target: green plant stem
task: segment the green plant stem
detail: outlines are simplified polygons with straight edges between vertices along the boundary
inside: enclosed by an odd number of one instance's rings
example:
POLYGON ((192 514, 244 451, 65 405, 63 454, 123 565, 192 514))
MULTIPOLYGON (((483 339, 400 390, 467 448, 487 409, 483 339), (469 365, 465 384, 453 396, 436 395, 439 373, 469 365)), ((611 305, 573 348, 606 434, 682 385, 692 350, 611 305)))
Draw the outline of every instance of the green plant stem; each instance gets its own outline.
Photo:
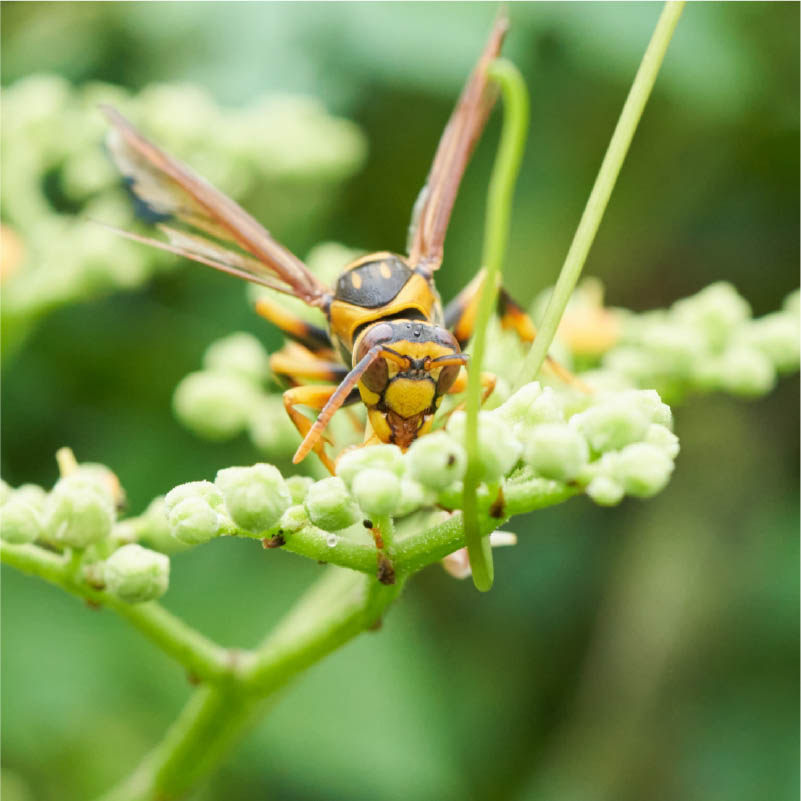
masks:
POLYGON ((490 547, 479 532, 477 489, 481 472, 478 450, 478 416, 481 397, 481 368, 485 351, 487 327, 495 306, 501 279, 501 269, 507 246, 513 193, 524 149, 529 119, 529 105, 525 84, 519 70, 509 61, 497 58, 488 68, 488 77, 500 85, 503 98, 503 128, 499 147, 489 186, 482 263, 486 271, 482 293, 477 312, 471 355, 466 402, 465 446, 468 460, 464 483, 464 501, 465 539, 471 566, 474 585, 481 591, 487 591, 492 587, 494 573, 490 547))
POLYGON ((236 653, 218 646, 155 602, 129 604, 104 591, 93 588, 75 575, 75 566, 70 556, 62 556, 34 545, 13 545, 2 542, 0 546, 0 560, 26 573, 37 576, 93 604, 109 608, 124 618, 149 639, 187 669, 194 678, 218 682, 230 681, 236 663, 236 653))
POLYGON ((152 801, 180 796, 216 767, 236 740, 263 714, 265 705, 290 681, 302 671, 376 623, 402 588, 402 582, 389 586, 380 585, 375 579, 330 567, 324 576, 312 587, 262 645, 248 656, 237 676, 238 680, 234 686, 225 687, 206 685, 196 691, 161 743, 151 752, 128 779, 105 797, 102 801, 152 801))
POLYGON ((537 336, 527 356, 517 384, 518 387, 535 379, 544 361, 572 292, 577 282, 596 234, 629 147, 657 76, 665 54, 684 6, 682 2, 666 2, 633 83, 614 131, 592 190, 542 320, 539 325, 537 336))

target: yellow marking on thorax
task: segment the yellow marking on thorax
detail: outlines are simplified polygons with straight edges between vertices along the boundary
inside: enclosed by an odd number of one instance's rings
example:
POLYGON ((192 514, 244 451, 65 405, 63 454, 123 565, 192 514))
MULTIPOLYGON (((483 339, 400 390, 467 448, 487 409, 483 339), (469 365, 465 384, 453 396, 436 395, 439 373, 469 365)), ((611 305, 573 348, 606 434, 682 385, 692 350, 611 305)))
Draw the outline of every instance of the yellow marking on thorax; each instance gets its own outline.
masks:
POLYGON ((391 381, 384 394, 384 400, 387 407, 396 412, 399 416, 407 418, 421 413, 431 407, 435 392, 435 386, 433 382, 427 379, 396 378, 391 381))
POLYGON ((379 269, 381 274, 383 278, 388 279, 392 277, 392 272, 388 264, 382 263, 379 269))
POLYGON ((355 289, 360 289, 362 284, 362 278, 358 273, 352 272, 350 275, 350 279, 352 284, 355 289))
POLYGON ((330 326, 332 333, 339 338, 348 350, 352 352, 354 347, 353 336, 355 329, 367 323, 398 314, 407 309, 419 311, 428 322, 434 319, 438 300, 427 280, 418 274, 413 274, 395 298, 387 304, 374 309, 368 309, 336 299, 332 301, 329 312, 330 326))

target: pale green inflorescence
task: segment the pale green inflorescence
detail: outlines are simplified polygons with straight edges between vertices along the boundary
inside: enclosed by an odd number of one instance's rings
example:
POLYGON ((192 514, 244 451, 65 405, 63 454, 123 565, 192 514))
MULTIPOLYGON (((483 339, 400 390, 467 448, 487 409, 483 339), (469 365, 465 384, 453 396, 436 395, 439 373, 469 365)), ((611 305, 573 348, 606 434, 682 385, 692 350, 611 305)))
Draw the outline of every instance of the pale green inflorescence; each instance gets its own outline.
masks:
POLYGON ((117 86, 95 83, 76 88, 60 76, 43 74, 27 77, 4 89, 4 113, 0 129, 3 181, 0 187, 4 212, 5 280, 2 303, 9 336, 24 335, 25 323, 48 309, 113 289, 127 289, 141 285, 154 271, 181 263, 174 256, 121 239, 86 219, 95 219, 127 229, 135 225, 134 210, 121 179, 103 149, 107 124, 97 106, 104 102, 117 107, 155 141, 242 204, 272 227, 287 231, 300 220, 307 226, 326 209, 340 183, 360 169, 366 154, 365 140, 355 123, 330 116, 315 99, 287 95, 257 98, 244 108, 223 108, 209 95, 194 85, 151 85, 134 96, 117 86), (76 212, 72 215, 56 208, 44 185, 52 186, 76 212))
POLYGON ((225 513, 222 493, 215 485, 207 481, 198 481, 178 485, 165 496, 164 502, 172 535, 179 541, 187 545, 195 545, 204 543, 219 535, 228 521, 225 513))
POLYGON ((85 474, 73 474, 60 479, 48 496, 45 508, 45 539, 57 547, 84 548, 99 543, 110 535, 116 516, 114 499, 109 489, 100 481, 85 474))
POLYGON ((167 556, 136 544, 127 544, 117 549, 105 562, 101 568, 106 590, 129 603, 139 603, 158 599, 168 590, 170 562, 167 556))

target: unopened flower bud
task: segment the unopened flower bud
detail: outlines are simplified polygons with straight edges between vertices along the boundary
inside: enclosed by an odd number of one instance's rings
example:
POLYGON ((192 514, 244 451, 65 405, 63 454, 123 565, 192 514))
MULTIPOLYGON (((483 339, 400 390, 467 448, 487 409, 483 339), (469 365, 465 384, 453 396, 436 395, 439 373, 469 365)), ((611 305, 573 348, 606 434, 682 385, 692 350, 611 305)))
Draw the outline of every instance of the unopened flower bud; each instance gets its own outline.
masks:
POLYGON ((520 434, 525 429, 533 425, 548 422, 561 422, 564 418, 563 410, 552 388, 548 387, 542 388, 539 383, 535 381, 522 387, 500 406, 492 412, 493 416, 500 419, 512 427, 516 434, 520 434))
POLYGON ((42 534, 42 519, 37 509, 24 501, 12 498, 0 507, 0 539, 12 544, 20 544, 31 543, 37 540, 42 534))
POLYGON ((750 305, 740 296, 732 285, 726 282, 718 282, 708 286, 693 296, 676 302, 670 311, 682 327, 689 326, 702 333, 706 341, 712 349, 721 349, 735 328, 751 316, 750 305))
POLYGON ((784 310, 798 317, 801 312, 801 290, 797 289, 787 295, 783 302, 782 306, 784 310))
MULTIPOLYGON (((495 482, 510 472, 520 457, 523 447, 520 441, 516 438, 509 425, 496 415, 496 412, 480 412, 478 418, 478 456, 481 469, 480 480, 486 482, 495 482)), ((460 443, 464 445, 466 418, 465 412, 454 412, 449 423, 448 432, 460 443)))
POLYGON ((643 347, 650 353, 645 356, 652 362, 656 357, 660 369, 674 374, 683 375, 689 372, 698 353, 702 351, 705 344, 704 335, 693 327, 683 326, 676 322, 660 323, 650 324, 643 330, 641 339, 643 347))
POLYGON ((12 496, 14 500, 22 501, 28 504, 41 513, 44 512, 48 497, 48 493, 40 486, 33 484, 24 484, 14 490, 12 496))
POLYGON ((237 375, 205 371, 188 374, 177 386, 173 399, 175 412, 180 421, 196 434, 209 439, 218 440, 228 439, 240 433, 247 425, 252 406, 259 394, 249 381, 237 375))
POLYGON ((59 480, 48 497, 45 522, 48 540, 59 546, 75 548, 84 548, 101 541, 110 534, 115 517, 114 503, 109 492, 105 491, 98 483, 78 474, 74 474, 59 480))
POLYGON ((773 365, 765 355, 755 348, 744 346, 733 346, 725 351, 721 360, 721 382, 724 389, 734 394, 746 397, 757 397, 766 393, 772 388, 776 380, 775 370, 773 365))
POLYGON ((436 490, 443 489, 455 481, 461 480, 465 472, 466 459, 463 447, 451 437, 443 431, 436 431, 414 441, 405 456, 410 476, 425 486, 436 490))
POLYGON ((589 448, 585 439, 581 433, 566 423, 545 423, 535 426, 528 434, 525 450, 524 460, 541 476, 560 481, 570 481, 577 477, 589 460, 589 448))
POLYGON ((275 458, 279 456, 290 456, 301 442, 300 437, 292 422, 286 413, 281 397, 274 395, 263 395, 254 401, 248 416, 248 431, 251 439, 258 449, 275 458))
POLYGON ((248 467, 231 467, 218 472, 215 481, 218 488, 222 491, 227 509, 232 520, 243 529, 256 533, 267 530, 276 524, 284 512, 292 504, 292 497, 279 470, 272 465, 261 463, 248 467))
POLYGON ((401 493, 401 480, 395 472, 385 469, 369 467, 360 471, 354 476, 351 487, 353 493, 360 507, 366 514, 376 516, 393 514, 399 505, 401 493))
POLYGON ((656 423, 652 423, 649 427, 644 441, 661 449, 669 459, 674 459, 678 455, 680 448, 678 437, 666 426, 656 423))
POLYGON ((797 369, 799 365, 799 319, 797 315, 786 311, 766 315, 749 323, 741 332, 739 337, 744 343, 756 348, 768 358, 778 370, 784 372, 797 369))
POLYGON ((313 524, 326 531, 336 531, 346 528, 359 520, 361 516, 357 504, 348 491, 344 481, 338 477, 330 477, 314 483, 309 489, 304 502, 305 508, 313 524))
POLYGON ((598 475, 590 481, 585 490, 587 495, 596 503, 602 506, 613 506, 618 504, 622 499, 624 495, 624 489, 619 483, 609 476, 603 475, 598 475))
POLYGON ((177 502, 169 509, 168 518, 172 534, 178 541, 188 545, 194 545, 203 544, 219 535, 222 525, 222 519, 219 513, 214 509, 202 498, 198 496, 184 498, 177 502))
POLYGON ((203 360, 204 367, 216 374, 225 373, 236 375, 258 386, 262 384, 269 375, 269 358, 267 352, 257 338, 249 333, 241 332, 235 332, 211 344, 206 351, 203 360))
POLYGON ((661 491, 667 483, 674 468, 673 461, 667 456, 663 450, 655 445, 644 442, 639 442, 627 446, 615 455, 615 476, 627 493, 639 497, 649 497, 661 491))
POLYGON ((412 513, 420 509, 425 506, 433 505, 436 501, 436 494, 414 479, 405 476, 401 479, 400 488, 400 499, 394 513, 398 517, 403 517, 412 513))
POLYGON ((1 479, 0 480, 0 506, 6 502, 10 497, 13 491, 11 487, 8 483, 1 479))
POLYGON ((294 475, 286 478, 286 485, 290 493, 293 504, 302 504, 307 494, 310 487, 314 484, 314 480, 307 476, 294 475))
POLYGON ((367 447, 357 448, 342 455, 339 459, 337 465, 337 475, 351 488, 356 475, 367 469, 374 469, 387 471, 398 477, 402 476, 405 468, 403 457, 399 448, 391 443, 367 447))
POLYGON ((291 506, 284 512, 279 521, 278 527, 285 535, 299 530, 310 523, 309 517, 303 504, 297 504, 291 506))
POLYGON ((168 587, 170 565, 169 558, 165 555, 136 544, 127 544, 118 549, 104 562, 103 575, 107 591, 129 603, 139 603, 154 600, 163 596, 168 587))
POLYGON ((632 442, 641 440, 645 435, 651 421, 630 398, 612 396, 607 399, 570 418, 569 424, 577 429, 586 439, 593 451, 602 452, 618 449, 632 442))
POLYGON ((620 394, 619 398, 625 402, 630 403, 647 417, 649 422, 661 424, 671 429, 673 422, 672 411, 668 405, 662 402, 658 392, 652 389, 645 389, 641 390, 630 390, 620 394))

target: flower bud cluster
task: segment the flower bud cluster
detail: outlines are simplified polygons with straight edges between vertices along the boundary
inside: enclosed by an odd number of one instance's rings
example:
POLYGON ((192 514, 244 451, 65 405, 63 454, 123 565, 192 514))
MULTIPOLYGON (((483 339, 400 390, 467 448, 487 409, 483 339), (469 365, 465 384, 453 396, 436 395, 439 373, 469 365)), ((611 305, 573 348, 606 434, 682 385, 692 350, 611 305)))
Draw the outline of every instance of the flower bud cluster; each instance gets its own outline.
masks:
POLYGON ((104 102, 118 107, 156 141, 258 215, 268 217, 272 225, 285 229, 301 220, 306 227, 325 204, 320 202, 362 165, 366 152, 364 137, 354 123, 330 116, 315 100, 301 96, 262 97, 242 109, 223 109, 203 90, 191 85, 153 85, 132 96, 120 87, 96 83, 77 88, 58 75, 43 74, 26 77, 4 90, 4 116, 0 140, 3 177, 0 200, 4 210, 4 315, 24 319, 57 306, 116 288, 132 288, 144 282, 155 269, 178 262, 167 254, 129 242, 85 221, 88 216, 128 229, 134 222, 134 208, 102 144, 108 125, 97 107, 104 102), (65 204, 76 211, 75 216, 62 213, 65 204), (62 201, 58 209, 53 203, 54 192, 62 201), (288 190, 293 203, 283 202, 288 190))
POLYGON ((602 362, 604 370, 615 373, 634 386, 653 386, 667 397, 680 397, 688 391, 723 391, 746 397, 758 397, 773 388, 778 374, 799 369, 799 316, 796 292, 787 301, 782 310, 754 319, 749 305, 728 282, 717 282, 691 297, 678 301, 665 311, 623 316, 622 333, 618 344, 604 355, 602 362))
POLYGON ((157 529, 152 523, 156 520, 155 502, 141 518, 117 522, 117 509, 124 496, 114 473, 105 466, 96 464, 77 464, 69 451, 68 468, 49 493, 39 486, 29 484, 13 489, 3 482, 0 486, 0 539, 12 545, 41 545, 53 550, 68 551, 79 555, 80 567, 93 586, 99 585, 125 602, 136 603, 156 599, 166 592, 169 580, 169 560, 167 556, 130 541, 157 529))

